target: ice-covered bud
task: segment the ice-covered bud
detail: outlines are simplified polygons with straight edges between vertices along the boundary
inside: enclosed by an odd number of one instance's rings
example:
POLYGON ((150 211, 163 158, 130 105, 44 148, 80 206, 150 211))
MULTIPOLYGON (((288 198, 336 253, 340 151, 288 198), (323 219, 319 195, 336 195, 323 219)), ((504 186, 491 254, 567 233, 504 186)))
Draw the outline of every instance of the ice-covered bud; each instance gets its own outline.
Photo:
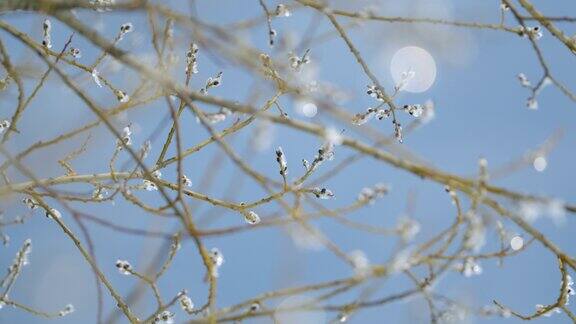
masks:
POLYGON ((243 212, 244 218, 247 223, 253 225, 260 223, 261 220, 259 216, 256 212, 252 211, 246 211, 248 212, 243 212))
POLYGON ((173 324, 174 322, 174 318, 175 314, 167 310, 165 310, 163 311, 154 317, 153 323, 158 324, 173 324))
POLYGON ((22 199, 22 201, 26 206, 26 207, 30 209, 34 209, 38 208, 39 205, 38 204, 33 198, 25 197, 27 198, 22 199))
POLYGON ((117 149, 119 149, 119 150, 123 148, 122 143, 127 146, 131 146, 132 144, 132 137, 131 139, 132 132, 130 127, 129 125, 125 127, 124 127, 121 134, 121 140, 118 140, 117 143, 117 149))
POLYGON ((566 288, 565 293, 566 293, 565 297, 566 301, 565 300, 565 305, 568 305, 569 303, 570 296, 572 296, 576 294, 576 293, 573 286, 574 284, 574 282, 571 276, 567 274, 566 279, 566 288))
POLYGON ((360 250, 355 250, 351 252, 350 252, 348 256, 352 264, 353 264, 354 270, 357 276, 365 276, 369 274, 370 274, 371 267, 370 262, 364 251, 360 250))
POLYGON ((12 123, 8 120, 3 120, 1 121, 0 122, 0 134, 4 132, 5 131, 10 128, 11 124, 12 123))
POLYGON ((275 29, 270 29, 269 32, 269 44, 270 46, 274 46, 276 35, 277 37, 277 33, 275 29))
POLYGON ((92 194, 92 198, 96 200, 102 200, 108 195, 108 191, 106 189, 99 187, 101 188, 95 188, 92 194))
POLYGON ((194 304, 191 299, 190 297, 185 294, 182 294, 179 298, 179 302, 181 307, 186 313, 191 314, 194 312, 194 304))
POLYGON ((526 107, 531 110, 537 110, 538 108, 538 102, 535 97, 530 97, 526 102, 526 107))
POLYGON ((210 257, 212 261, 215 266, 220 266, 224 263, 224 259, 223 255, 219 249, 217 248, 212 248, 210 251, 210 257))
POLYGON ((186 66, 185 71, 186 75, 195 74, 199 73, 198 72, 197 54, 199 50, 198 46, 195 43, 191 43, 189 48, 187 52, 186 53, 186 66))
POLYGON ((363 188, 358 195, 357 200, 360 202, 373 202, 373 199, 375 195, 374 190, 371 188, 365 187, 367 188, 363 188))
POLYGON ((192 186, 192 182, 186 175, 182 175, 181 180, 180 178, 181 182, 181 183, 183 186, 190 187, 192 186))
POLYGON ((67 304, 63 310, 59 311, 58 315, 61 317, 68 315, 74 312, 75 310, 74 306, 71 304, 67 304))
POLYGON ((278 4, 276 7, 275 14, 276 16, 281 17, 290 17, 292 14, 290 10, 283 4, 278 4))
POLYGON ((382 91, 377 86, 373 85, 368 85, 367 88, 366 93, 371 97, 376 99, 380 101, 384 101, 384 95, 382 91))
POLYGON ((276 159, 279 165, 280 169, 280 174, 284 176, 286 176, 288 172, 287 161, 284 153, 282 149, 282 147, 278 147, 275 152, 276 154, 276 159))
POLYGON ((126 23, 125 23, 120 26, 120 33, 122 36, 133 31, 133 24, 130 22, 126 23))
POLYGON ((125 92, 121 90, 118 89, 114 91, 114 92, 116 96, 118 101, 122 103, 125 103, 129 101, 129 95, 125 92))
POLYGON ((402 72, 400 80, 395 86, 394 88, 396 92, 404 90, 410 81, 414 78, 415 74, 416 73, 412 70, 407 70, 409 71, 402 72))
POLYGON ((103 86, 100 79, 99 72, 96 68, 94 68, 91 73, 92 77, 94 81, 99 87, 103 87, 103 86))
POLYGON ((43 32, 46 33, 50 33, 51 31, 52 26, 51 25, 51 21, 49 19, 45 19, 43 22, 43 32))
POLYGON ((219 269, 223 264, 225 260, 224 259, 223 255, 219 249, 217 248, 212 248, 209 253, 210 258, 213 264, 213 269, 212 276, 217 277, 219 277, 219 269))
POLYGON ((402 127, 400 123, 396 121, 394 121, 394 135, 398 142, 400 143, 404 142, 403 141, 402 127))
POLYGON ((375 199, 383 197, 383 196, 389 192, 390 188, 388 185, 382 183, 378 183, 372 188, 366 187, 362 189, 358 195, 357 200, 360 202, 364 203, 369 202, 367 203, 372 203, 376 200, 375 199))
POLYGON ((32 247, 31 239, 26 239, 23 244, 19 251, 17 252, 15 257, 11 265, 8 270, 10 272, 18 272, 20 268, 29 264, 29 254, 31 253, 32 247))
POLYGON ((51 27, 51 22, 49 19, 45 19, 43 23, 43 39, 42 44, 45 48, 49 49, 52 47, 51 38, 51 31, 52 25, 51 27))
POLYGON ((149 180, 145 179, 143 181, 143 186, 146 191, 154 191, 158 190, 158 189, 157 185, 153 182, 149 180))
POLYGON ((528 27, 520 26, 520 35, 523 37, 529 36, 531 38, 535 40, 539 40, 543 35, 540 26, 528 27))
POLYGON ((334 197, 334 193, 330 190, 326 188, 316 188, 312 189, 312 192, 317 198, 322 199, 330 199, 334 197))
POLYGON ((53 208, 51 208, 47 211, 46 212, 46 217, 53 219, 55 218, 60 219, 62 217, 61 213, 57 210, 53 208))
POLYGON ((256 311, 260 310, 261 306, 259 302, 257 301, 253 302, 250 306, 249 311, 252 312, 258 312, 256 311))
POLYGON ((124 275, 130 275, 132 270, 132 266, 131 265, 128 261, 124 260, 117 260, 116 265, 117 268, 119 272, 120 273, 124 275))
POLYGON ((209 77, 206 82, 206 83, 203 89, 202 89, 199 91, 203 94, 207 94, 207 93, 210 88, 217 87, 221 84, 222 80, 222 76, 223 72, 219 72, 215 77, 209 77))
POLYGON ((76 59, 80 58, 82 57, 80 49, 73 47, 71 47, 69 51, 70 55, 76 59))
POLYGON ((404 111, 413 116, 417 118, 421 116, 423 114, 424 108, 419 104, 415 104, 413 105, 404 105, 404 111))
MULTIPOLYGON (((215 124, 219 123, 223 121, 232 113, 229 109, 225 108, 221 108, 219 112, 213 113, 209 113, 205 114, 205 117, 207 121, 211 124, 215 124)), ((201 121, 199 117, 198 118, 197 116, 196 120, 199 124, 201 121)))
POLYGON ((304 159, 302 159, 302 164, 305 170, 308 171, 310 167, 310 164, 308 160, 304 159))
POLYGON ((398 222, 396 226, 396 231, 401 238, 405 242, 410 242, 420 231, 421 226, 419 222, 407 216, 399 218, 398 222))
POLYGON ((301 67, 306 64, 310 62, 309 56, 308 55, 310 50, 308 48, 303 55, 304 56, 300 57, 297 55, 293 53, 290 54, 289 59, 290 63, 290 67, 296 71, 300 71, 301 67))
POLYGON ((391 113, 389 109, 380 109, 375 113, 375 117, 380 120, 387 118, 389 118, 391 115, 391 113))
POLYGON ((96 5, 95 10, 99 12, 109 11, 112 9, 109 7, 115 4, 115 0, 91 0, 90 3, 91 4, 96 5))
POLYGON ((531 87, 531 83, 530 82, 524 73, 519 73, 517 76, 518 79, 522 87, 525 87, 529 88, 531 87))
POLYGON ((374 117, 376 110, 375 108, 369 108, 363 113, 356 113, 352 119, 352 123, 355 125, 359 126, 364 124, 374 117))
POLYGON ((463 263, 459 263, 454 265, 454 269, 457 271, 462 273, 465 277, 469 277, 482 274, 482 268, 478 262, 476 262, 474 258, 470 257, 467 257, 463 263))

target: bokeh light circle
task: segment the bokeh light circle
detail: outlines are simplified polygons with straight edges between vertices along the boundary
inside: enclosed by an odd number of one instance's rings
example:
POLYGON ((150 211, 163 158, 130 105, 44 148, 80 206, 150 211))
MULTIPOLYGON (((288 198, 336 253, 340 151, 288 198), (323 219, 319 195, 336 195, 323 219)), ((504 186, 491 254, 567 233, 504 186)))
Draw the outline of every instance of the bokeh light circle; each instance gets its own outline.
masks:
POLYGON ((436 64, 434 59, 430 53, 421 47, 413 46, 408 46, 400 49, 393 55, 390 66, 391 74, 396 85, 402 80, 402 74, 409 71, 413 71, 415 75, 402 90, 414 93, 418 93, 426 91, 432 86, 436 78, 436 64))

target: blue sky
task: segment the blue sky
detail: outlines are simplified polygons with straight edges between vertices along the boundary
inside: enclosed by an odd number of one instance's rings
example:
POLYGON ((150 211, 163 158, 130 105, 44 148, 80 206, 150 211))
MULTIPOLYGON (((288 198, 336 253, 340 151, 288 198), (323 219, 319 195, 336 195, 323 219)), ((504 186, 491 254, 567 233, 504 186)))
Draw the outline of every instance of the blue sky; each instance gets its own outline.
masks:
MULTIPOLYGON (((436 61, 437 75, 434 83, 425 93, 400 93, 397 103, 422 103, 429 99, 435 101, 436 119, 406 137, 403 147, 442 170, 465 176, 476 175, 478 159, 483 156, 494 169, 534 149, 560 129, 564 134, 555 149, 547 156, 548 167, 540 173, 529 165, 509 175, 494 180, 494 184, 522 192, 558 197, 568 202, 575 202, 576 128, 574 103, 551 85, 538 94, 539 110, 531 111, 524 106, 529 91, 521 87, 515 76, 522 71, 535 83, 542 73, 528 40, 503 32, 377 23, 366 23, 348 33, 386 89, 393 87, 389 60, 400 47, 417 46, 426 49, 436 61)), ((276 227, 205 239, 206 247, 219 247, 225 257, 218 289, 218 306, 230 305, 270 290, 349 276, 353 270, 327 250, 311 250, 298 247, 285 229, 276 227)), ((78 311, 67 318, 54 320, 63 323, 94 322, 96 300, 94 280, 85 262, 72 244, 49 219, 37 212, 25 225, 6 229, 12 240, 11 246, 0 248, 0 267, 6 267, 25 238, 33 239, 31 262, 21 275, 10 297, 50 312, 72 302, 78 311)), ((371 159, 364 159, 324 184, 336 193, 336 200, 321 202, 328 208, 350 204, 362 188, 380 182, 391 184, 392 192, 375 204, 354 213, 351 218, 369 224, 391 227, 406 210, 408 195, 415 196, 412 215, 423 226, 414 243, 420 243, 451 223, 456 213, 442 186, 371 159)), ((483 275, 468 278, 451 271, 434 289, 477 308, 496 299, 522 313, 532 313, 535 304, 552 303, 557 295, 560 276, 554 256, 536 242, 525 252, 505 260, 501 268, 494 259, 483 262, 483 275)), ((14 153, 41 139, 50 138, 96 117, 53 75, 21 119, 20 132, 7 147, 14 153)), ((350 96, 340 107, 350 113, 362 112, 374 101, 364 94, 368 80, 341 39, 333 38, 312 45, 310 54, 317 79, 344 90, 350 96)), ((121 293, 127 294, 137 281, 118 274, 114 265, 117 258, 130 260, 137 269, 146 265, 165 241, 126 235, 89 223, 99 265, 121 293)), ((499 1, 402 1, 334 1, 336 7, 357 9, 372 3, 384 15, 427 16, 470 21, 499 22, 499 1)), ((183 168, 194 184, 193 188, 223 198, 231 186, 239 186, 237 201, 252 201, 264 196, 261 188, 248 178, 237 184, 239 171, 214 145, 187 159, 183 168), (205 173, 218 172, 212 188, 198 188, 205 173)), ((312 160, 320 140, 281 126, 274 126, 270 146, 256 153, 247 149, 253 132, 245 129, 228 141, 240 152, 250 152, 247 158, 252 167, 272 178, 278 174, 273 148, 282 146, 287 156, 292 178, 300 175, 300 159, 312 160)), ((191 241, 186 241, 159 287, 166 299, 185 288, 198 306, 206 299, 203 267, 191 241)), ((200 88, 205 79, 223 70, 223 83, 210 94, 233 100, 245 100, 251 95, 253 79, 249 72, 226 61, 213 59, 210 53, 200 48, 199 72, 191 87, 200 88)), ((384 262, 398 246, 397 239, 368 235, 324 218, 313 223, 345 251, 362 249, 373 262, 384 262)), ((130 20, 136 29, 120 45, 143 58, 152 53, 143 14, 80 12, 81 19, 112 39, 119 25, 130 20)), ((121 200, 113 204, 74 206, 105 219, 131 227, 170 232, 178 223, 174 220, 159 219, 121 200)), ((416 323, 429 321, 424 301, 420 297, 361 311, 349 320, 353 323, 416 323)), ((222 25, 260 15, 259 1, 199 1, 195 13, 204 21, 222 25)), ((114 148, 114 137, 103 127, 94 130, 88 150, 73 163, 78 173, 105 172, 114 148)), ((569 87, 576 83, 572 54, 546 31, 539 42, 555 77, 569 87)), ((139 147, 168 113, 163 99, 127 113, 116 125, 129 121, 135 124, 134 146, 139 147)), ((43 177, 61 175, 57 159, 82 143, 86 135, 32 155, 24 162, 43 177)), ((560 227, 545 217, 533 224, 571 256, 576 252, 573 236, 576 224, 571 214, 560 227)), ((300 39, 314 13, 300 9, 289 18, 273 20, 280 38, 289 35, 300 39)), ((209 227, 240 225, 239 215, 204 204, 195 204, 194 211, 201 223, 211 217, 209 227)), ((292 117, 345 129, 347 134, 366 140, 349 125, 340 124, 322 110, 312 119, 297 114, 293 100, 282 97, 281 103, 292 117)), ((38 58, 5 33, 0 33, 16 64, 45 70, 38 58)), ((18 13, 0 17, 37 39, 41 39, 42 16, 18 13)), ((190 147, 207 136, 189 113, 182 117, 184 145, 190 147)), ((112 106, 116 98, 94 85, 89 77, 67 68, 100 104, 112 106)), ((569 15, 576 7, 572 2, 533 1, 540 10, 551 15, 569 15)), ((271 52, 263 25, 242 34, 243 40, 264 52, 271 52)), ((123 68, 117 72, 106 71, 107 78, 130 93, 137 81, 133 72, 123 68)), ((9 308, 0 310, 0 323, 40 323, 44 320, 9 308)), ((374 297, 389 295, 410 286, 405 277, 396 276, 382 282, 374 297)), ((81 62, 91 62, 99 53, 77 34, 73 43, 84 51, 81 62)), ((3 118, 9 117, 15 104, 15 87, 0 96, 3 118)), ((69 32, 60 22, 53 21, 53 42, 56 49, 62 46, 69 32)), ((1 202, 6 215, 28 213, 16 197, 1 202)), ((153 140, 152 158, 156 158, 168 129, 164 123, 159 137, 153 140)), ((191 36, 177 28, 177 45, 183 54, 191 36)), ((517 319, 471 318, 470 323, 515 323, 517 319)), ((484 252, 498 248, 496 232, 491 227, 484 252)), ((141 315, 153 306, 152 294, 147 293, 146 301, 133 308, 141 315)), ((162 203, 157 193, 143 192, 138 195, 153 205, 162 203)), ((386 135, 393 131, 389 121, 369 123, 386 135)), ((567 317, 556 315, 538 320, 543 323, 569 323, 567 317)), ((354 152, 344 148, 337 148, 334 164, 354 152)), ((274 94, 267 88, 256 96, 257 106, 274 94)), ((326 20, 322 18, 316 34, 331 30, 326 20)), ((171 0, 171 6, 188 13, 188 5, 171 0)), ((105 314, 115 305, 105 292, 105 314)), ((264 217, 278 207, 273 205, 257 211, 264 217)), ((348 302, 356 293, 347 293, 333 302, 348 302)), ((166 179, 175 178, 174 167, 163 172, 166 179)), ((561 24, 570 36, 575 30, 571 24, 561 24)), ((186 314, 176 309, 176 322, 182 321, 186 314)), ((320 323, 334 318, 334 314, 326 314, 326 319, 316 318, 320 323)), ((505 19, 512 27, 517 25, 509 14, 505 19)), ((26 85, 30 90, 36 82, 28 78, 26 85)), ((182 81, 182 70, 175 70, 174 75, 182 81)), ((512 231, 522 232, 512 224, 506 223, 512 231)), ((84 187, 68 186, 72 190, 88 190, 84 187)), ((120 162, 128 161, 127 155, 121 155, 120 162)), ((24 179, 13 172, 15 180, 24 179)))

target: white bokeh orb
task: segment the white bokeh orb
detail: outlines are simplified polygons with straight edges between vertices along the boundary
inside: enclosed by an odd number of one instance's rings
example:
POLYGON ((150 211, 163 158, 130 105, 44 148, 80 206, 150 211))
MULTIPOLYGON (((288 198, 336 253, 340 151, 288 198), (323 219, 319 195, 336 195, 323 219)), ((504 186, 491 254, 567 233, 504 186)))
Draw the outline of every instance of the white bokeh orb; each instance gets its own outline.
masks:
POLYGON ((393 55, 390 65, 390 70, 395 84, 399 84, 402 80, 403 76, 406 72, 413 71, 414 75, 407 84, 403 88, 404 91, 415 93, 425 92, 432 86, 436 78, 436 64, 434 59, 430 53, 421 47, 413 46, 408 46, 400 49, 393 55))
POLYGON ((544 172, 547 167, 547 161, 545 157, 543 156, 539 156, 534 159, 533 164, 534 169, 539 172, 544 172))
POLYGON ((303 115, 309 118, 312 118, 316 116, 317 112, 317 106, 313 103, 307 103, 303 105, 302 110, 303 115))
POLYGON ((302 100, 297 100, 295 103, 295 111, 300 115, 309 118, 313 118, 317 115, 318 109, 317 105, 314 102, 302 100))
POLYGON ((522 237, 518 236, 515 236, 511 239, 510 244, 512 250, 517 251, 523 248, 524 244, 524 241, 522 237))

